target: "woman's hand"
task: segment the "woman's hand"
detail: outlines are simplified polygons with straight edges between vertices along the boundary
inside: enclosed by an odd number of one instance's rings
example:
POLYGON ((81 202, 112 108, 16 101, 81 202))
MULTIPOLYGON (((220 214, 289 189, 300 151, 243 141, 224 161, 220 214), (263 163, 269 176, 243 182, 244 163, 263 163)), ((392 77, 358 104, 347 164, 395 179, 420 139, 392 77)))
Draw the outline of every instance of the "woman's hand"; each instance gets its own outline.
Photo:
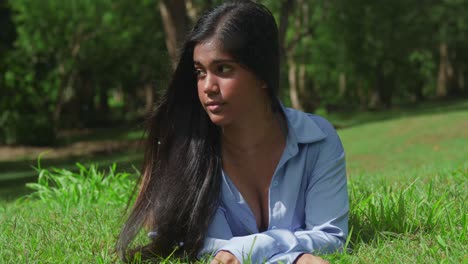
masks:
POLYGON ((211 264, 240 264, 239 260, 232 254, 230 252, 226 251, 221 251, 217 253, 211 262, 211 264))
POLYGON ((303 254, 299 257, 298 257, 295 263, 298 264, 329 264, 329 262, 319 257, 315 256, 311 254, 303 254))

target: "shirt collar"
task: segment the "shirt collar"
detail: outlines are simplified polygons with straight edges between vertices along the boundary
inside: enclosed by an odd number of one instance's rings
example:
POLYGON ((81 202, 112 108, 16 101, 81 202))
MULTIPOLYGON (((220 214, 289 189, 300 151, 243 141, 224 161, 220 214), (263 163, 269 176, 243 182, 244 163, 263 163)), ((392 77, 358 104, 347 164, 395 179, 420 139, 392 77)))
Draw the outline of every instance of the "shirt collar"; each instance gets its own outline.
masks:
POLYGON ((311 143, 316 142, 322 140, 326 138, 326 134, 319 127, 313 119, 307 114, 303 112, 289 108, 285 108, 282 104, 281 106, 283 111, 286 117, 288 124, 288 138, 299 143, 311 143))
POLYGON ((279 162, 278 168, 282 167, 287 161, 299 153, 299 145, 300 143, 304 144, 316 142, 325 139, 326 135, 318 126, 312 118, 305 113, 291 108, 285 108, 280 102, 281 109, 285 115, 287 120, 288 128, 285 150, 282 157, 279 162))

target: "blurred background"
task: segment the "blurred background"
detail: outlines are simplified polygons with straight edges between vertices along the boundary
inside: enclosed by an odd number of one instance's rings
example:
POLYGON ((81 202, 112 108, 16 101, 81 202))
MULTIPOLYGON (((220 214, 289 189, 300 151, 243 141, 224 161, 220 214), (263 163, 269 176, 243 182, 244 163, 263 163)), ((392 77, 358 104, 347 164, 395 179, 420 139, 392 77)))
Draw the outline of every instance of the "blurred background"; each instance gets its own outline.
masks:
MULTIPOLYGON (((42 166, 74 167, 75 162, 89 162, 105 165, 117 162, 125 169, 138 168, 142 157, 140 140, 143 135, 143 122, 169 81, 178 46, 191 26, 202 11, 221 2, 212 0, 0 0, 0 195, 4 198, 16 197, 26 192, 24 182, 34 179, 39 156, 42 166)), ((338 129, 410 113, 416 114, 457 109, 467 109, 468 87, 468 0, 440 0, 436 1, 404 0, 381 1, 367 0, 265 0, 260 2, 269 7, 276 17, 279 26, 282 61, 282 88, 280 95, 285 105, 326 116, 338 129)))

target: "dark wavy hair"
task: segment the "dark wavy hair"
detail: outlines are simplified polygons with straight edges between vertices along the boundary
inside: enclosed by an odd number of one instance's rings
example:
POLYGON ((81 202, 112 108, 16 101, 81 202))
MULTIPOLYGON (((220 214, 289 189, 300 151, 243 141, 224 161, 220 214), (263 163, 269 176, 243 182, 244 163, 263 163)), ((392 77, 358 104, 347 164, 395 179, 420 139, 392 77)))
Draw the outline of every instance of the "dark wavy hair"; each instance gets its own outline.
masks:
POLYGON ((203 14, 191 31, 181 50, 180 57, 171 81, 158 107, 148 120, 146 149, 142 172, 139 183, 139 192, 133 207, 119 237, 116 248, 122 260, 131 261, 136 252, 141 252, 142 259, 155 259, 173 254, 195 259, 203 244, 206 232, 219 202, 220 193, 222 160, 220 128, 212 123, 198 99, 197 84, 193 59, 194 47, 199 43, 215 38, 221 43, 222 49, 266 83, 274 112, 280 108, 276 96, 279 84, 279 53, 277 25, 271 12, 263 5, 248 0, 226 2, 203 14), (148 244, 129 251, 129 245, 134 239, 142 227, 158 233, 148 244))

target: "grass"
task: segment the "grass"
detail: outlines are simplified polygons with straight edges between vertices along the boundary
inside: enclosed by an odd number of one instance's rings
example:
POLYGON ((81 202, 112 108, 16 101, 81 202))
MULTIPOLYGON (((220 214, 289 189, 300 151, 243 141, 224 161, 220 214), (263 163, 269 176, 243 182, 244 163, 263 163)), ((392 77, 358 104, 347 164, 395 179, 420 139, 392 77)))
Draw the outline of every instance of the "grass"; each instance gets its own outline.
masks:
MULTIPOLYGON (((384 118, 361 124, 357 124, 339 131, 347 153, 350 199, 351 203, 348 251, 344 254, 327 255, 323 257, 335 263, 465 263, 468 258, 467 244, 468 222, 467 216, 468 166, 468 109, 457 107, 448 111, 426 112, 402 116, 392 119, 384 118)), ((74 170, 60 169, 38 170, 38 182, 30 186, 36 191, 31 197, 0 203, 0 263, 112 263, 117 261, 112 249, 123 220, 126 196, 130 193, 134 177, 133 170, 129 173, 119 172, 115 167, 99 169, 95 167, 79 166, 74 170)), ((161 263, 183 263, 183 260, 169 259, 161 263)), ((137 240, 142 243, 145 239, 144 234, 137 240)))
MULTIPOLYGON (((105 150, 95 153, 81 154, 77 157, 71 155, 58 158, 49 158, 46 150, 42 154, 42 164, 44 168, 57 167, 77 171, 75 164, 78 162, 89 166, 93 164, 103 167, 108 167, 114 163, 118 163, 121 170, 131 170, 134 164, 139 166, 143 157, 142 150, 131 148, 114 151, 105 150)), ((37 174, 34 169, 38 158, 28 153, 27 157, 12 161, 0 161, 0 200, 12 200, 22 195, 30 193, 32 191, 25 187, 25 182, 37 181, 37 174)), ((59 139, 59 146, 64 147, 77 143, 84 142, 96 142, 104 140, 121 141, 140 140, 144 134, 141 126, 138 127, 129 125, 130 128, 124 129, 120 127, 113 128, 87 130, 81 133, 69 133, 69 135, 61 135, 59 139)))
POLYGON ((351 176, 369 172, 374 174, 377 172, 387 180, 396 180, 416 175, 423 176, 429 173, 447 168, 453 168, 467 161, 468 131, 468 108, 467 110, 427 115, 422 115, 370 123, 339 131, 349 160, 348 169, 351 176))
POLYGON ((341 256, 336 256, 340 262, 355 261, 367 263, 372 260, 378 263, 382 262, 415 263, 443 262, 450 263, 463 263, 467 258, 466 250, 468 225, 466 217, 467 205, 466 193, 468 186, 466 179, 468 175, 468 167, 466 166, 452 171, 433 175, 429 178, 417 178, 410 182, 375 184, 361 178, 352 182, 350 186, 350 196, 352 200, 350 219, 350 224, 352 231, 350 242, 352 254, 341 256))
MULTIPOLYGON (((34 168, 34 166, 37 161, 16 161, 14 162, 5 162, 0 165, 0 200, 13 200, 23 195, 29 194, 33 190, 26 188, 25 183, 35 181, 37 180, 38 175, 34 168)), ((78 162, 87 166, 98 165, 101 167, 106 167, 110 166, 114 163, 119 163, 118 170, 123 171, 132 171, 135 166, 139 166, 143 157, 143 154, 134 150, 128 150, 115 153, 95 155, 88 157, 68 158, 57 160, 44 160, 42 163, 44 168, 51 168, 58 167, 62 169, 66 169, 72 171, 79 171, 75 164, 78 162)))
POLYGON ((325 117, 338 127, 341 128, 348 128, 370 123, 396 119, 414 117, 432 115, 442 114, 450 112, 468 111, 468 100, 464 99, 453 100, 441 101, 428 101, 416 104, 404 105, 394 105, 391 109, 383 111, 344 111, 327 113, 322 109, 318 109, 318 114, 325 117))
POLYGON ((4 246, 0 247, 0 263, 104 263, 115 262, 116 257, 112 250, 116 237, 117 231, 123 219, 123 209, 127 201, 128 195, 134 184, 134 179, 130 173, 117 173, 115 165, 106 170, 100 170, 95 165, 88 168, 77 163, 78 171, 74 172, 64 169, 38 169, 38 182, 28 184, 35 192, 12 203, 3 203, 0 208, 0 243, 4 246))

